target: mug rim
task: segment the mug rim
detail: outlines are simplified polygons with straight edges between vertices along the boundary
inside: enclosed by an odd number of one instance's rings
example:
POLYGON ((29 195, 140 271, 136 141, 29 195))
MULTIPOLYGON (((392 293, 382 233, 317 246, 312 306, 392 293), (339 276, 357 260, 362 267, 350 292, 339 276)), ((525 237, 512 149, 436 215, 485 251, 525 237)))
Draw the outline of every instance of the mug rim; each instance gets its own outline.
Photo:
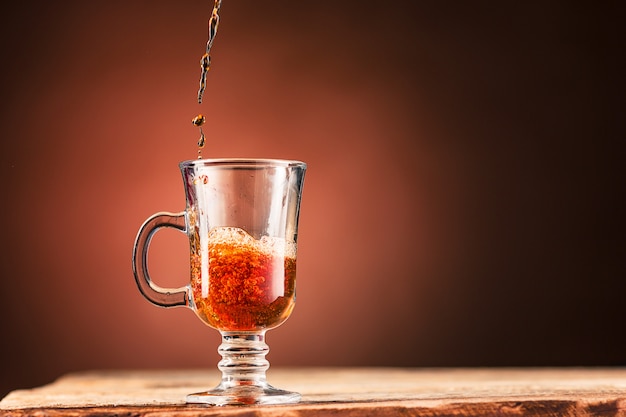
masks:
POLYGON ((206 167, 211 166, 236 166, 240 167, 253 166, 259 167, 263 166, 286 167, 301 167, 306 168, 306 163, 298 160, 275 159, 269 158, 209 158, 205 159, 186 160, 179 163, 180 168, 185 168, 202 166, 206 167))

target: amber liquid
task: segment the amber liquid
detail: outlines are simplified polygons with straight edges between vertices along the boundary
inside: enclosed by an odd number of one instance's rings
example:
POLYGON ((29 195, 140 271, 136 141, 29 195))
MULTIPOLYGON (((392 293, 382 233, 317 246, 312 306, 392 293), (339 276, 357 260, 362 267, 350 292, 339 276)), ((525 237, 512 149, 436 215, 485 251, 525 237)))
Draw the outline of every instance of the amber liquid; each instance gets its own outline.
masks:
POLYGON ((198 316, 207 324, 219 330, 228 331, 253 331, 275 327, 285 321, 293 310, 295 299, 296 258, 266 249, 246 233, 243 240, 227 238, 213 239, 209 238, 208 251, 208 279, 203 280, 200 252, 192 254, 192 272, 191 283, 193 298, 198 316))

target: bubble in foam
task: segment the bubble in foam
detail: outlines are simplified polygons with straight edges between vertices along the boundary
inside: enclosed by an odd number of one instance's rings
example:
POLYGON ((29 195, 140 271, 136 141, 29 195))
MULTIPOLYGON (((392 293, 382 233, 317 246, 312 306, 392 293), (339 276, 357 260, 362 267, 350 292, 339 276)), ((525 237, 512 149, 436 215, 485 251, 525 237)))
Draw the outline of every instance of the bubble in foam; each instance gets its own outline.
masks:
POLYGON ((279 256, 296 257, 296 244, 293 242, 289 242, 282 238, 273 237, 267 236, 263 236, 258 242, 259 249, 264 252, 279 256))

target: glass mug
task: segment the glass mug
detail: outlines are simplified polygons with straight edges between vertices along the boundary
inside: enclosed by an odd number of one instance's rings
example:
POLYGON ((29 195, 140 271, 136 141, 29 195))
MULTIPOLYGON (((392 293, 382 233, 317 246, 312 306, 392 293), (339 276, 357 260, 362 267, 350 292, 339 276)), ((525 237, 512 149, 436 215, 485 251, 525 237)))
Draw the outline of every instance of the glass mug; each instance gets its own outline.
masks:
POLYGON ((192 309, 205 324, 220 331, 223 340, 218 350, 223 359, 217 365, 222 374, 222 381, 215 389, 187 396, 187 402, 219 405, 234 404, 273 404, 292 403, 300 400, 300 394, 274 388, 265 381, 269 362, 264 358, 269 350, 265 340, 265 332, 280 325, 289 317, 295 303, 296 245, 301 196, 306 164, 298 161, 262 159, 199 159, 180 163, 186 198, 186 210, 179 213, 157 213, 147 219, 139 230, 133 250, 133 270, 139 290, 148 301, 163 307, 185 306, 192 309), (161 288, 151 280, 147 266, 148 250, 153 234, 162 227, 172 227, 188 235, 190 246, 190 284, 175 289, 161 288))

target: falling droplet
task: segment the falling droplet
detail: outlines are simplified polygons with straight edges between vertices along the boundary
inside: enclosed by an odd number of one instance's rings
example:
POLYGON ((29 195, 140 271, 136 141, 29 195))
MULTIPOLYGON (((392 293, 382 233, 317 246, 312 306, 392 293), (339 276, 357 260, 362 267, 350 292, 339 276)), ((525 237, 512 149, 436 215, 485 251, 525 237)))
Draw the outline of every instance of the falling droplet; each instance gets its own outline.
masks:
POLYGON ((197 143, 198 149, 198 159, 202 159, 201 150, 205 145, 205 135, 204 135, 202 127, 206 121, 206 117, 202 114, 199 114, 192 119, 192 124, 197 127, 199 128, 200 134, 200 138, 199 138, 197 143))
POLYGON ((205 136, 201 127, 200 128, 200 137, 197 143, 197 144, 199 148, 203 148, 205 145, 205 136))
POLYGON ((206 120, 205 116, 202 114, 198 114, 197 116, 192 119, 192 124, 197 127, 203 126, 206 120))
POLYGON ((204 148, 205 144, 205 136, 203 132, 202 127, 199 127, 200 133, 200 137, 197 143, 198 149, 198 159, 202 159, 202 149, 204 148))

